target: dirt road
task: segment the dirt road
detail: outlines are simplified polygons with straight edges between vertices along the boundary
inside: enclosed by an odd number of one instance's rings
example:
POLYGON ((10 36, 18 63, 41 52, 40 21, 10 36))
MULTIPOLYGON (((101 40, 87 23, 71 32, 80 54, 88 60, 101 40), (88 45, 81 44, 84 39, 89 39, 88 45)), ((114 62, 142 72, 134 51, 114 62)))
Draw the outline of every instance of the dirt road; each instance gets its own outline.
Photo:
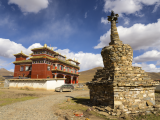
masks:
POLYGON ((67 92, 59 93, 59 92, 52 95, 47 96, 35 99, 25 101, 21 102, 15 103, 8 105, 0 107, 0 120, 57 120, 57 118, 54 114, 53 108, 56 104, 60 103, 65 100, 69 97, 74 97, 82 95, 89 95, 89 92, 87 91, 75 91, 71 92, 67 92))

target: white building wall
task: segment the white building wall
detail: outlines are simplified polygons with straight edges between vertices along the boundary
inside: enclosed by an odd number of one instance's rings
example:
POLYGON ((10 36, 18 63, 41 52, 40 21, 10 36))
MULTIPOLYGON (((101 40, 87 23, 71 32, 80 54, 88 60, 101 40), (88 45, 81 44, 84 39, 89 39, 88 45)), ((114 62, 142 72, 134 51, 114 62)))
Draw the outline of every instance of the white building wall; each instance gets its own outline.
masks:
POLYGON ((10 81, 9 86, 10 87, 17 88, 26 87, 36 89, 46 89, 47 86, 46 81, 10 81))
POLYGON ((60 86, 65 84, 64 78, 63 80, 55 80, 41 81, 34 80, 30 81, 29 80, 21 81, 10 81, 9 83, 9 87, 12 88, 23 88, 27 87, 32 89, 36 89, 49 90, 55 90, 56 87, 60 87, 60 86))
POLYGON ((47 81, 47 90, 55 90, 56 87, 60 87, 60 86, 65 84, 64 80, 49 80, 51 81, 47 81))

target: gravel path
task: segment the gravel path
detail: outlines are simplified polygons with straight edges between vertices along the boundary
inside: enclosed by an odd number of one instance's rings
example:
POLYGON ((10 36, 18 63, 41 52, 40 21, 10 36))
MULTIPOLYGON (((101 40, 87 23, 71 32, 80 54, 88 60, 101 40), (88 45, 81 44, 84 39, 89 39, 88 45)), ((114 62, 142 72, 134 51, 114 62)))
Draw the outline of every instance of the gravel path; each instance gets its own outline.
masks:
POLYGON ((53 114, 54 112, 52 108, 53 108, 55 104, 61 103, 63 100, 67 100, 67 97, 75 97, 81 95, 89 95, 88 91, 74 91, 72 92, 66 92, 53 95, 40 98, 29 100, 21 102, 15 103, 8 105, 0 107, 0 120, 57 120, 57 117, 53 114))

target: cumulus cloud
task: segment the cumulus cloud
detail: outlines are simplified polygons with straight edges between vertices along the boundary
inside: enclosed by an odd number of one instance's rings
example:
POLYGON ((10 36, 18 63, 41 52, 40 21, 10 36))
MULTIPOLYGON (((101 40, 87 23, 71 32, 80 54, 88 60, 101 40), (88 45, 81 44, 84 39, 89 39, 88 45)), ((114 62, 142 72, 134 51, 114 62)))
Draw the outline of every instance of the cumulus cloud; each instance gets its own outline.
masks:
POLYGON ((106 12, 111 12, 109 11, 113 10, 117 13, 120 13, 133 14, 138 11, 139 11, 143 8, 143 4, 146 5, 158 5, 156 4, 160 1, 158 0, 113 0, 115 1, 111 0, 103 0, 105 1, 104 10, 106 12))
POLYGON ((41 47, 43 46, 39 43, 35 43, 30 46, 27 48, 26 48, 21 44, 19 44, 13 41, 11 41, 8 39, 6 39, 0 38, 0 49, 1 53, 0 51, 0 56, 8 58, 14 58, 13 54, 16 54, 22 51, 24 53, 28 55, 32 52, 31 51, 30 49, 37 48, 37 47, 41 47))
POLYGON ((156 50, 151 50, 153 51, 148 51, 141 55, 134 58, 133 61, 136 62, 141 62, 152 61, 156 61, 160 60, 160 52, 159 52, 156 50))
POLYGON ((18 5, 18 6, 21 10, 23 13, 38 13, 39 11, 48 7, 49 1, 47 0, 9 0, 8 3, 9 4, 14 4, 18 5))
POLYGON ((147 72, 160 72, 160 68, 158 68, 153 64, 149 64, 143 63, 141 64, 135 63, 131 65, 141 67, 143 67, 141 68, 147 72))
POLYGON ((85 12, 85 18, 87 18, 87 12, 85 12))
POLYGON ((80 70, 82 71, 90 69, 101 66, 103 66, 103 63, 102 58, 100 54, 86 53, 85 53, 81 51, 77 53, 72 52, 68 49, 62 49, 64 50, 59 49, 55 51, 58 52, 62 54, 62 55, 66 55, 67 59, 71 58, 72 59, 74 60, 74 57, 76 61, 77 59, 79 63, 80 61, 80 70))
MULTIPOLYGON (((134 50, 147 49, 151 47, 157 48, 158 49, 160 45, 160 35, 159 37, 160 29, 160 20, 159 18, 157 23, 151 23, 146 25, 139 23, 135 24, 129 28, 124 27, 120 26, 117 27, 117 28, 121 42, 122 40, 124 44, 130 44, 133 49, 134 50)), ((109 44, 110 40, 110 29, 109 31, 100 37, 100 43, 96 46, 94 47, 95 49, 102 48, 107 45, 109 44)))

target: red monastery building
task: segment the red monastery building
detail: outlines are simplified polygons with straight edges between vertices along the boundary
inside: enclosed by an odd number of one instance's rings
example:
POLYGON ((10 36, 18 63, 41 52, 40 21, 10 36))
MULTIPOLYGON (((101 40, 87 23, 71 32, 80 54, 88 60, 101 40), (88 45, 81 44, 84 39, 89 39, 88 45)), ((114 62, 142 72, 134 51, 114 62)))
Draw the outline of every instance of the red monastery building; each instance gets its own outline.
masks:
POLYGON ((16 56, 16 61, 12 62, 15 64, 14 75, 14 77, 21 78, 27 78, 25 77, 32 79, 47 79, 56 78, 54 79, 63 78, 67 78, 63 80, 65 80, 65 83, 70 84, 77 84, 78 82, 78 75, 79 77, 78 70, 80 69, 79 64, 81 64, 77 61, 70 59, 66 59, 66 56, 61 55, 61 54, 54 51, 52 46, 52 48, 47 47, 46 43, 43 47, 31 49, 34 52, 30 54, 32 56, 28 59, 25 59, 29 57, 30 56, 28 56, 21 52, 22 53, 14 54, 15 58, 16 56))

